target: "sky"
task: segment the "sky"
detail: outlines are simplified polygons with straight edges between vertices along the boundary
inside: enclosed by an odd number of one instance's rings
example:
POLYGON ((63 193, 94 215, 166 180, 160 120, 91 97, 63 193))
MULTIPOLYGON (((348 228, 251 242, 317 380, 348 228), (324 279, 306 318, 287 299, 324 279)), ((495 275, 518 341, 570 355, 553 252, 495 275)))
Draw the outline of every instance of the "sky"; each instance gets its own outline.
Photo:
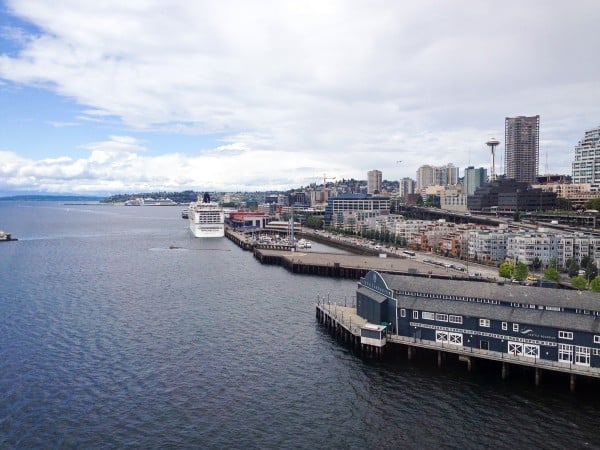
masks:
POLYGON ((368 170, 381 169, 384 179, 415 178, 417 167, 426 164, 459 166, 490 167, 490 153, 485 141, 497 137, 496 173, 504 173, 504 117, 540 115, 540 173, 570 174, 575 146, 587 130, 600 125, 600 3, 596 0, 548 1, 442 0, 413 2, 336 0, 269 1, 107 0, 0 0, 0 195, 27 192, 97 194, 192 190, 227 191, 283 190, 322 182, 324 177, 366 179, 368 170))

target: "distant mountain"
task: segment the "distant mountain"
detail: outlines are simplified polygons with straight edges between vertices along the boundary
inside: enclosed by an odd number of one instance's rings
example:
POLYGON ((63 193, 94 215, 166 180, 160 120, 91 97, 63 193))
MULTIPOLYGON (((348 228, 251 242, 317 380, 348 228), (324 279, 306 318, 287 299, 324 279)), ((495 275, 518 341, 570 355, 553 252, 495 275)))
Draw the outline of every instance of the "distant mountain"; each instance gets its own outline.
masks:
POLYGON ((79 201, 77 202, 86 201, 99 201, 104 197, 94 196, 66 195, 50 195, 32 194, 30 195, 14 195, 10 196, 0 197, 0 201, 53 201, 70 202, 79 201))

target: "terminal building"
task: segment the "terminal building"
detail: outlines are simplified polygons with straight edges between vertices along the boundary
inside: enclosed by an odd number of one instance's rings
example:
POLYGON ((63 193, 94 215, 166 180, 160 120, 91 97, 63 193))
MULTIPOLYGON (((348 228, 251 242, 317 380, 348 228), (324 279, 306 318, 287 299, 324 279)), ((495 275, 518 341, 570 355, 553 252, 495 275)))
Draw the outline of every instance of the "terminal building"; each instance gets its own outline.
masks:
POLYGON ((556 371, 570 373, 573 385, 575 373, 600 378, 600 302, 596 293, 511 285, 438 279, 379 273, 371 270, 361 279, 357 291, 357 314, 372 324, 391 323, 391 332, 388 338, 411 346, 422 347, 460 354, 464 358, 474 357, 556 371))

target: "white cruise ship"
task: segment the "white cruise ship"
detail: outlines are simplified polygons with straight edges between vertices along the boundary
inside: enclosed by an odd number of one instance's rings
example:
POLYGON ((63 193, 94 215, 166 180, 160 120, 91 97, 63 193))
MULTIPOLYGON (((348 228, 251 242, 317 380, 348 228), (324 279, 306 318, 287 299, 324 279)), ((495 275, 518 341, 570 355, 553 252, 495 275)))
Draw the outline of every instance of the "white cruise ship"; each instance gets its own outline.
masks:
POLYGON ((224 212, 222 207, 217 203, 211 201, 208 193, 204 193, 202 200, 198 195, 198 201, 190 204, 188 211, 188 217, 191 230, 194 236, 199 238, 208 237, 224 237, 224 212))

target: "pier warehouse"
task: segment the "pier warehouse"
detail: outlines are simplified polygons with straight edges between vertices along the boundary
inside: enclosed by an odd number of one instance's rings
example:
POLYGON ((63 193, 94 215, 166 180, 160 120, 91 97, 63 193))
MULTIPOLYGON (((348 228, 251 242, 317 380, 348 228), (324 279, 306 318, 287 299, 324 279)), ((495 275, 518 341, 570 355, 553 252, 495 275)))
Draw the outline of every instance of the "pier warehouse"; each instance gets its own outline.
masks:
POLYGON ((510 284, 504 285, 466 281, 433 279, 381 273, 370 271, 360 280, 357 292, 357 314, 371 323, 378 324, 385 322, 393 324, 387 341, 403 343, 411 347, 425 347, 458 354, 470 363, 470 357, 503 361, 503 377, 508 363, 536 367, 536 384, 538 380, 537 368, 570 373, 573 388, 575 374, 600 378, 600 297, 595 293, 523 286, 510 284))

